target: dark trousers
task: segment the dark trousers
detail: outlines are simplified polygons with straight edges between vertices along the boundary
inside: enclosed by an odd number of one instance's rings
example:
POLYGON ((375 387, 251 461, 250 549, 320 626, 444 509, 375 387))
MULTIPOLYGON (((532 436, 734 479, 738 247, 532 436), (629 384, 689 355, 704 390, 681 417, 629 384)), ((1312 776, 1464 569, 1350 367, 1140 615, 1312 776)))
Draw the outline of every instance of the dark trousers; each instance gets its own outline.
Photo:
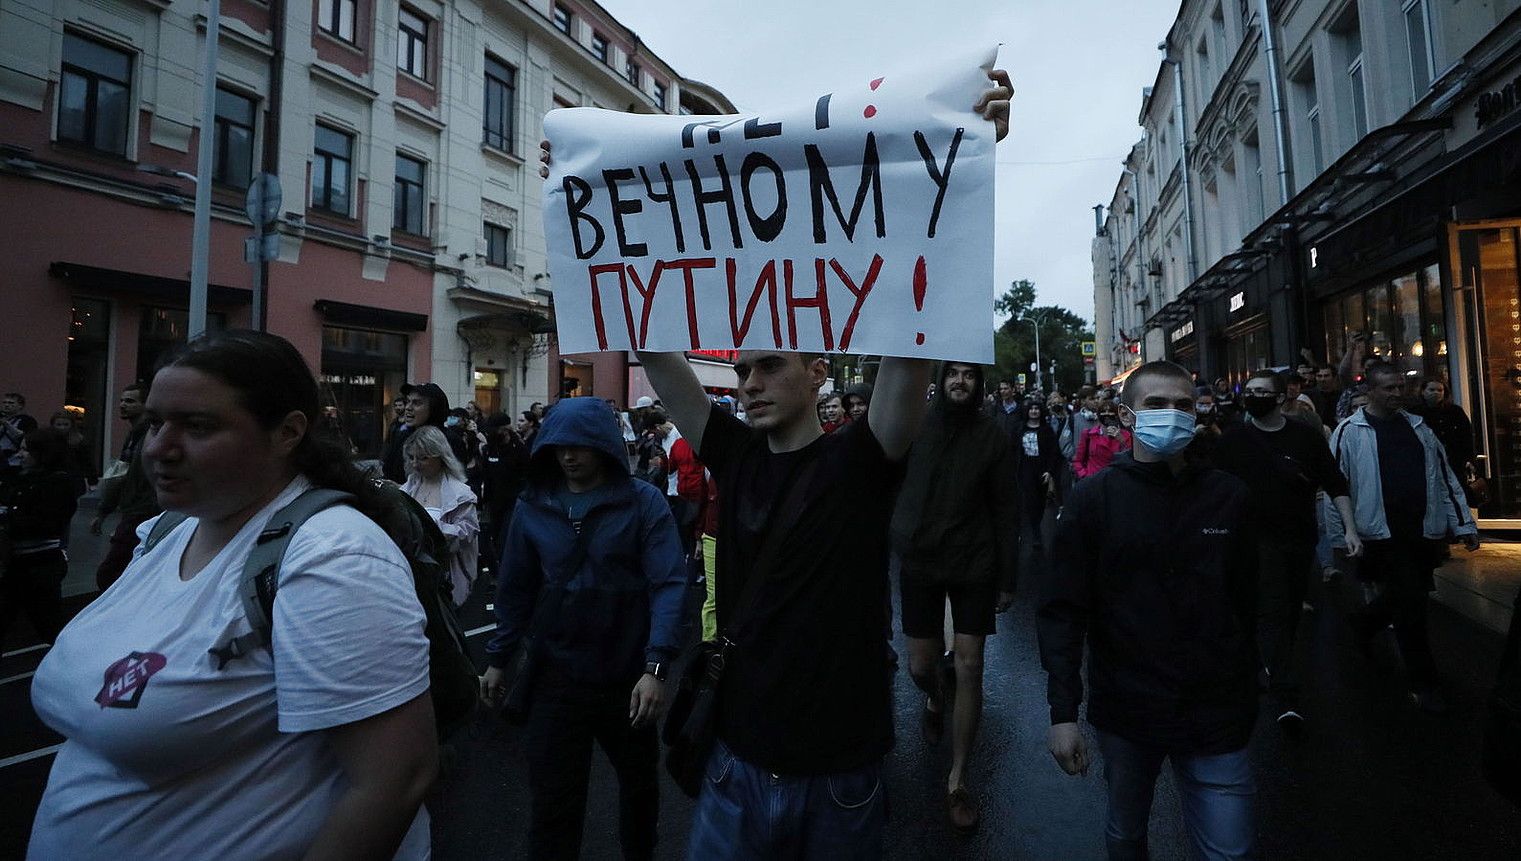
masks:
POLYGON ((1429 596, 1437 551, 1433 542, 1426 539, 1395 538, 1386 540, 1364 542, 1364 558, 1360 573, 1363 579, 1381 583, 1382 589, 1368 605, 1361 623, 1368 634, 1376 633, 1392 622, 1400 651, 1412 687, 1417 690, 1428 689, 1438 682, 1438 673, 1430 647, 1427 621, 1429 596))
POLYGON ((614 767, 619 783, 619 835, 625 859, 651 859, 656 842, 659 806, 657 734, 653 725, 633 730, 627 715, 632 684, 627 687, 596 692, 574 689, 542 689, 536 692, 524 731, 532 799, 528 857, 535 859, 578 859, 580 854, 593 741, 600 745, 614 767))
POLYGON ((6 635, 18 616, 24 614, 42 642, 54 643, 62 625, 61 602, 61 585, 67 570, 66 560, 61 549, 13 556, 0 579, 0 644, 4 643, 6 635))
POLYGON ((1258 645, 1262 662, 1269 674, 1269 691, 1276 705, 1283 710, 1297 707, 1299 684, 1295 646, 1302 607, 1307 594, 1307 585, 1315 550, 1313 543, 1262 541, 1258 545, 1259 570, 1258 645))
POLYGON ((132 554, 138 543, 136 529, 149 518, 130 517, 123 515, 110 536, 107 551, 98 566, 96 574, 97 587, 103 592, 117 580, 131 561, 132 554))

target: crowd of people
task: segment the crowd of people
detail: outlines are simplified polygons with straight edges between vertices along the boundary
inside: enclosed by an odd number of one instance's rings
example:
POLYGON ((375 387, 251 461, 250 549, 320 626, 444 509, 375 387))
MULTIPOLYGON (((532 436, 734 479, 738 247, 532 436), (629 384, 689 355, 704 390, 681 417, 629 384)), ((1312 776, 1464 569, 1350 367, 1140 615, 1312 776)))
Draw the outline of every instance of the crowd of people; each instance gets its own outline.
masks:
MULTIPOLYGON (((1176 772, 1192 854, 1209 858, 1254 858, 1256 787, 1247 747, 1265 691, 1286 734, 1303 727, 1293 643, 1309 578, 1355 566, 1368 599, 1355 624, 1369 638, 1393 623, 1416 708, 1441 712, 1444 690, 1424 632, 1431 573, 1452 540, 1478 546, 1463 479, 1473 430, 1433 380, 1414 404, 1405 374, 1354 349, 1338 368, 1265 369, 1205 387, 1179 365, 1153 361, 1131 372, 1121 389, 1087 387, 1071 398, 1000 381, 991 394, 978 364, 883 357, 873 383, 819 396, 830 367, 821 354, 741 350, 734 361, 736 398, 710 396, 681 353, 638 353, 655 393, 625 413, 597 398, 568 398, 509 417, 456 408, 433 382, 402 387, 379 462, 360 464, 296 349, 274 335, 230 330, 194 340, 121 396, 120 417, 132 423, 92 528, 117 513, 99 597, 59 632, 56 583, 79 487, 66 430, 35 430, 18 395, 3 398, 6 618, 23 606, 51 646, 32 683, 37 714, 64 737, 32 831, 30 858, 427 857, 429 816, 423 806, 455 708, 442 697, 440 663, 461 652, 438 617, 489 584, 497 623, 469 695, 522 725, 531 801, 527 844, 534 859, 579 856, 594 743, 606 752, 619 779, 618 831, 625 858, 651 858, 659 839, 660 758, 696 804, 687 844, 689 858, 877 858, 885 854, 883 760, 894 744, 893 571, 909 676, 923 697, 918 730, 932 748, 951 736, 942 810, 955 831, 977 831, 983 806, 972 777, 982 705, 985 645, 1021 585, 1033 593, 1051 724, 1047 744, 1061 770, 1082 775, 1092 763, 1082 705, 1103 757, 1110 857, 1144 858, 1154 784, 1165 761, 1176 772), (431 544, 397 534, 397 511, 421 511, 431 544), (272 564, 252 564, 270 540, 287 542, 272 564), (1022 572, 1022 551, 1051 562, 1022 572)), ((1010 82, 997 71, 977 109, 1005 135, 1010 82)))

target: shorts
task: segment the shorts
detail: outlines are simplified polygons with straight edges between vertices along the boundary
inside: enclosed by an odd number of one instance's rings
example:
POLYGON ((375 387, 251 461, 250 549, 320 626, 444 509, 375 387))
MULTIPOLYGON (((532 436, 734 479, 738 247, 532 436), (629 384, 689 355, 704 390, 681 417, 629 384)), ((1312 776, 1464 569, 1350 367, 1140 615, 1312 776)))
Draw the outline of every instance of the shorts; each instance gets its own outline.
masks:
POLYGON ((988 636, 996 633, 997 583, 990 580, 983 583, 947 583, 905 572, 900 577, 901 616, 903 632, 907 637, 941 639, 944 635, 944 611, 946 600, 950 600, 954 632, 961 635, 988 636))

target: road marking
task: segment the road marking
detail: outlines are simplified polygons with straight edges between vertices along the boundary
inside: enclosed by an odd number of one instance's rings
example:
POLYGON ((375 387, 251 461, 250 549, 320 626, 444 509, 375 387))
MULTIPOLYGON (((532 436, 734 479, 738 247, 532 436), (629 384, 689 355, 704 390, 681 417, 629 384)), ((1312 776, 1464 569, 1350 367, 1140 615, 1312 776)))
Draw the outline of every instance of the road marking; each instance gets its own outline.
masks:
POLYGON ((5 652, 0 657, 7 658, 50 648, 49 644, 43 643, 21 649, 5 652))
POLYGON ((34 675, 34 672, 27 672, 15 675, 14 675, 0 679, 0 685, 8 684, 12 682, 24 680, 30 678, 34 675))
POLYGON ((465 637, 472 637, 495 629, 497 625, 493 624, 489 624, 465 632, 465 637))
POLYGON ((36 759, 56 754, 62 747, 62 743, 44 748, 9 757, 0 760, 0 769, 14 765, 21 764, 36 759))

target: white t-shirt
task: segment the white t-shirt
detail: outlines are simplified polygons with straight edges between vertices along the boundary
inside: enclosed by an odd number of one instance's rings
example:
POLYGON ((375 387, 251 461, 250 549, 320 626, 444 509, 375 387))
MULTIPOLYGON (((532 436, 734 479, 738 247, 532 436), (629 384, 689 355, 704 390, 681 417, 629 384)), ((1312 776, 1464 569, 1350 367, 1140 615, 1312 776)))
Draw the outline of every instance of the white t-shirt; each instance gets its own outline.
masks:
MULTIPOLYGON (((179 578, 179 562, 198 521, 189 518, 146 555, 140 545, 122 578, 68 624, 36 672, 31 693, 37 715, 67 739, 55 761, 32 831, 28 858, 38 861, 61 859, 292 859, 302 857, 345 786, 340 764, 320 731, 386 712, 427 691, 429 660, 424 618, 404 556, 373 522, 349 506, 332 507, 312 517, 292 538, 283 560, 274 610, 273 647, 231 661, 219 672, 208 650, 250 630, 236 592, 245 558, 270 515, 310 485, 299 477, 188 582, 179 578)), ((426 859, 431 851, 426 810, 415 818, 397 858, 426 859)), ((137 530, 143 539, 156 521, 149 520, 137 530)))

